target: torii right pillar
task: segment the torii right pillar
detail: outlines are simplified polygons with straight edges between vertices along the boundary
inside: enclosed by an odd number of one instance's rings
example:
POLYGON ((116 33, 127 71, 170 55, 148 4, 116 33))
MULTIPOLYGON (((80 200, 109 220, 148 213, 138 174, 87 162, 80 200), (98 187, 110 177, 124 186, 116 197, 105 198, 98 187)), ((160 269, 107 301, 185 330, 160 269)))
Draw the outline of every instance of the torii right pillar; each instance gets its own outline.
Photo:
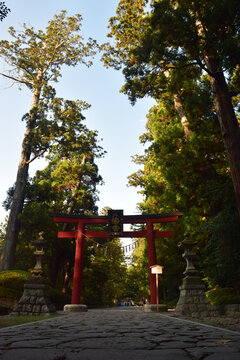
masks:
POLYGON ((150 292, 150 300, 151 304, 155 304, 157 303, 156 284, 155 274, 152 274, 151 270, 151 266, 157 265, 156 264, 156 259, 155 242, 153 226, 153 224, 151 221, 147 221, 146 226, 147 234, 148 254, 149 272, 150 292))

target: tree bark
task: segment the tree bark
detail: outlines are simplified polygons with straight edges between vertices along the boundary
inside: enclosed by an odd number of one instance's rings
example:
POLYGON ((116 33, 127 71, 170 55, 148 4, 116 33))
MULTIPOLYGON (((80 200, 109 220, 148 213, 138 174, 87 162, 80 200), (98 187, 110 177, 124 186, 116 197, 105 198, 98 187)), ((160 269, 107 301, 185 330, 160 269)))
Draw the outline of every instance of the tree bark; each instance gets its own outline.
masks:
POLYGON ((183 106, 180 96, 177 94, 173 94, 174 104, 176 110, 180 119, 183 130, 187 139, 191 138, 192 134, 192 132, 189 127, 190 125, 185 112, 183 106))
POLYGON ((3 250, 0 261, 0 270, 8 270, 13 268, 15 255, 18 236, 20 228, 20 223, 19 216, 22 212, 25 194, 25 190, 28 176, 28 170, 29 166, 28 162, 31 155, 31 151, 28 145, 29 145, 27 139, 33 128, 36 116, 34 110, 39 102, 40 95, 41 89, 36 88, 33 95, 31 109, 28 118, 26 129, 23 140, 22 144, 21 155, 17 175, 12 203, 7 226, 6 233, 3 246, 3 250))
MULTIPOLYGON (((180 95, 176 93, 173 93, 174 106, 177 112, 180 119, 183 130, 185 135, 187 139, 190 139, 192 135, 192 132, 189 127, 190 127, 190 124, 186 115, 182 102, 180 95)), ((164 75, 165 75, 168 80, 170 76, 170 74, 169 70, 165 70, 167 71, 164 71, 164 75)))
POLYGON ((235 194, 236 201, 239 215, 240 217, 240 132, 238 123, 233 107, 228 87, 223 73, 221 68, 219 67, 217 59, 213 55, 205 54, 205 62, 207 66, 210 76, 210 81, 219 122, 220 123, 221 131, 229 162, 230 168, 235 194))

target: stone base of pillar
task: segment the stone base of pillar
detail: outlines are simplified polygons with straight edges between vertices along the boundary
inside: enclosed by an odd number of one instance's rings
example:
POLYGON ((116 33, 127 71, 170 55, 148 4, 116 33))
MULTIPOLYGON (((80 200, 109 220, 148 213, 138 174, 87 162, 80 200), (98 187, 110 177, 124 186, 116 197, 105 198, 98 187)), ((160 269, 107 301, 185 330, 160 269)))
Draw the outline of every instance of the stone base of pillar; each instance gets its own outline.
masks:
POLYGON ((182 286, 180 286, 180 296, 176 308, 176 314, 192 317, 205 316, 210 316, 212 311, 211 306, 205 294, 205 287, 201 280, 201 278, 197 276, 186 276, 183 280, 182 286))
POLYGON ((143 306, 143 310, 147 312, 155 311, 156 312, 167 312, 168 310, 166 305, 164 304, 146 304, 143 306))
POLYGON ((88 311, 87 305, 81 304, 68 304, 64 306, 64 312, 84 312, 88 311))
POLYGON ((32 278, 28 283, 24 285, 24 292, 17 305, 9 315, 16 316, 46 316, 51 315, 56 312, 55 306, 51 302, 48 296, 48 285, 41 279, 36 279, 32 278))

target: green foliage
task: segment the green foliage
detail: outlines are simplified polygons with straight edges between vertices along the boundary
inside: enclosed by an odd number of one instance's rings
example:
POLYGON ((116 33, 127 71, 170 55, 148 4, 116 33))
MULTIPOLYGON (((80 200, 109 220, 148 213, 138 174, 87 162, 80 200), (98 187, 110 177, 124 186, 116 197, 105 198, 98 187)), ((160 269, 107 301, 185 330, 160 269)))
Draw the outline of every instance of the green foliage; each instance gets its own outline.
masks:
POLYGON ((129 176, 129 185, 139 187, 144 199, 139 205, 141 211, 149 213, 162 213, 178 211, 183 212, 183 217, 175 226, 175 236, 171 239, 160 239, 156 242, 157 256, 164 268, 164 273, 162 283, 167 289, 169 299, 176 297, 181 279, 184 263, 180 256, 177 244, 182 241, 186 232, 193 239, 198 241, 199 256, 197 265, 210 286, 218 285, 239 288, 239 258, 240 254, 239 241, 240 232, 237 212, 234 199, 234 194, 225 153, 211 98, 207 81, 204 87, 190 80, 188 84, 188 89, 182 99, 187 110, 189 125, 191 136, 187 137, 173 104, 171 93, 166 93, 158 104, 151 109, 148 115, 147 132, 140 137, 141 142, 147 145, 144 156, 135 156, 134 160, 137 164, 144 165, 143 169, 129 176))
POLYGON ((18 32, 12 27, 8 29, 13 41, 0 40, 0 55, 10 68, 11 76, 3 74, 19 84, 27 86, 32 92, 32 104, 29 112, 22 117, 26 123, 26 129, 22 145, 22 151, 17 178, 14 191, 15 195, 12 199, 11 208, 0 266, 3 269, 13 268, 14 259, 19 229, 18 218, 22 211, 22 207, 24 203, 29 164, 36 159, 44 155, 53 156, 53 152, 63 158, 67 158, 69 149, 77 151, 79 156, 79 148, 89 156, 89 149, 83 149, 83 141, 88 144, 96 137, 96 133, 88 131, 91 140, 87 142, 87 137, 80 138, 84 131, 82 111, 87 109, 89 105, 79 100, 73 101, 60 99, 55 97, 56 93, 50 84, 51 81, 57 82, 61 76, 62 65, 75 66, 80 63, 90 66, 92 62, 87 60, 95 54, 97 45, 95 41, 91 39, 85 43, 83 38, 80 34, 82 17, 78 14, 68 17, 66 11, 62 11, 50 20, 44 32, 23 24, 23 31, 18 32))
MULTIPOLYGON (((21 297, 23 293, 24 284, 30 279, 31 275, 30 273, 25 271, 19 270, 14 270, 10 271, 0 271, 0 298, 18 301, 21 297)), ((63 294, 60 290, 49 287, 48 293, 51 301, 55 305, 58 310, 62 310, 64 305, 71 302, 71 298, 69 294, 63 294)))
MULTIPOLYGON (((83 106, 81 102, 66 101, 54 98, 52 105, 54 124, 51 137, 56 140, 49 149, 48 158, 48 163, 45 169, 37 172, 33 179, 29 179, 25 192, 25 202, 22 214, 20 215, 21 225, 16 255, 15 267, 27 270, 34 267, 35 260, 31 243, 40 231, 44 232, 47 241, 46 272, 54 286, 58 280, 58 286, 62 286, 64 275, 62 271, 66 263, 74 264, 74 254, 75 248, 70 239, 57 240, 57 232, 60 228, 49 215, 49 212, 79 214, 91 214, 97 211, 96 202, 98 198, 97 185, 103 182, 94 159, 104 156, 104 151, 98 143, 97 132, 88 129, 84 123, 82 112, 83 106)), ((10 191, 4 207, 10 208, 12 204, 13 191, 10 191)))
MULTIPOLYGON (((131 102, 148 95, 157 100, 157 104, 148 113, 147 132, 141 136, 140 140, 145 146, 145 155, 134 157, 134 162, 143 168, 129 177, 129 185, 139 187, 144 199, 138 206, 141 211, 146 213, 183 212, 183 217, 175 228, 175 237, 171 239, 159 239, 156 246, 158 259, 164 267, 163 284, 168 287, 172 298, 176 292, 184 266, 176 244, 184 239, 185 234, 198 241, 198 266, 209 284, 235 287, 239 289, 239 262, 240 250, 238 241, 240 234, 239 219, 234 201, 229 165, 223 144, 226 134, 222 137, 218 122, 223 123, 215 111, 216 99, 216 87, 214 93, 212 87, 214 72, 227 71, 228 84, 220 96, 229 99, 228 88, 231 92, 235 113, 239 118, 239 50, 240 8, 239 1, 202 1, 199 8, 199 1, 173 1, 164 0, 154 1, 120 0, 114 17, 109 20, 112 43, 103 45, 104 54, 103 59, 105 66, 112 66, 117 69, 122 68, 126 81, 121 91, 127 94, 131 102)), ((228 111, 218 110, 222 117, 233 110, 230 105, 228 111)), ((229 145, 225 143, 231 167, 231 159, 229 145)), ((238 133, 238 125, 231 134, 238 133)), ((235 157, 239 157, 235 147, 235 157)), ((231 122, 235 123, 234 113, 231 122)), ((231 140, 237 144, 239 140, 231 140)), ((235 190, 238 185, 235 180, 235 190)))
MULTIPOLYGON (((179 295, 179 287, 182 282, 183 272, 185 268, 185 264, 183 261, 181 252, 179 250, 177 242, 178 236, 171 238, 160 238, 155 240, 157 264, 163 265, 163 274, 159 278, 160 297, 165 303, 170 304, 178 301, 179 295)), ((174 228, 175 233, 177 233, 179 229, 174 228)))
POLYGON ((81 112, 90 106, 84 102, 79 100, 73 101, 55 98, 55 90, 50 86, 49 81, 57 82, 61 74, 60 70, 63 65, 72 66, 82 63, 88 66, 91 65, 91 61, 86 61, 87 57, 91 57, 95 54, 96 42, 91 39, 85 44, 82 37, 79 33, 80 31, 82 18, 80 14, 70 17, 66 17, 66 11, 61 11, 60 14, 54 16, 54 19, 50 21, 44 33, 42 30, 37 31, 32 27, 28 27, 27 24, 23 24, 23 31, 19 32, 12 27, 8 30, 13 39, 12 43, 3 39, 0 43, 0 54, 9 66, 13 67, 14 75, 12 79, 30 88, 33 93, 33 105, 29 112, 22 117, 27 123, 27 131, 24 140, 24 150, 32 155, 30 162, 44 154, 52 146, 58 147, 60 152, 65 147, 65 143, 76 141, 75 147, 77 145, 76 130, 79 126, 83 117, 81 112))
POLYGON ((45 262, 48 263, 50 254, 54 251, 54 243, 57 237, 57 229, 56 225, 53 220, 49 215, 49 208, 43 203, 34 201, 29 203, 24 207, 23 212, 21 216, 21 228, 18 241, 14 267, 17 269, 19 268, 23 270, 27 271, 31 269, 35 266, 36 260, 34 253, 35 248, 32 243, 32 242, 42 230, 44 233, 44 238, 46 239, 47 243, 45 262))
POLYGON ((23 285, 28 281, 31 276, 31 274, 25 271, 17 270, 10 270, 8 271, 1 271, 0 274, 0 286, 8 288, 22 291, 23 289, 23 285))
POLYGON ((21 217, 21 229, 18 243, 15 266, 19 268, 28 269, 34 265, 33 249, 31 242, 41 230, 44 232, 47 242, 46 269, 47 273, 51 280, 52 284, 56 284, 57 278, 60 280, 58 285, 63 282, 64 275, 62 271, 66 263, 70 263, 73 268, 75 247, 70 239, 65 239, 57 240, 57 231, 61 229, 62 225, 57 226, 49 215, 49 212, 75 214, 91 214, 97 212, 96 201, 98 199, 96 186, 103 181, 98 172, 98 168, 95 162, 95 158, 103 156, 104 152, 98 144, 97 137, 97 132, 88 130, 84 124, 78 107, 71 108, 68 106, 58 118, 58 123, 67 122, 65 111, 71 120, 68 126, 69 131, 62 135, 62 143, 60 147, 53 146, 49 152, 48 161, 48 165, 42 171, 38 171, 33 179, 28 183, 24 208, 21 217), (62 280, 59 277, 58 272, 61 273, 62 280))
POLYGON ((7 7, 5 4, 5 2, 0 2, 0 21, 2 21, 7 15, 11 10, 8 8, 7 7))
POLYGON ((104 52, 103 59, 106 66, 112 66, 118 69, 122 67, 126 80, 122 90, 129 95, 130 101, 135 102, 137 97, 142 97, 147 94, 155 98, 160 98, 161 94, 170 85, 177 94, 182 86, 182 77, 188 67, 188 75, 196 77, 204 70, 210 72, 207 67, 205 55, 211 48, 211 55, 215 55, 219 68, 224 68, 230 72, 234 71, 239 62, 239 51, 238 47, 240 19, 239 14, 239 4, 237 0, 230 3, 223 0, 218 2, 212 1, 203 1, 200 9, 198 0, 190 2, 184 1, 158 1, 120 0, 114 17, 110 18, 109 22, 110 32, 108 36, 114 39, 113 45, 103 45, 104 52), (176 68, 174 77, 166 78, 166 72, 176 68))
POLYGON ((235 294, 233 288, 223 288, 217 287, 215 288, 210 290, 206 292, 206 295, 211 305, 215 305, 232 304, 236 304, 240 303, 240 296, 235 294))
POLYGON ((215 185, 214 189, 211 190, 212 199, 215 199, 215 206, 217 204, 221 206, 221 210, 206 223, 202 228, 208 239, 203 252, 203 266, 209 286, 213 286, 217 284, 223 287, 233 287, 237 292, 239 288, 240 269, 239 265, 240 257, 240 246, 239 241, 240 231, 240 227, 238 215, 235 204, 233 191, 229 185, 225 183, 218 187, 215 185))
POLYGON ((31 276, 31 274, 27 272, 19 270, 12 270, 10 271, 1 271, 0 274, 0 298, 4 299, 5 302, 9 300, 9 304, 5 304, 4 306, 5 307, 0 310, 4 313, 9 312, 14 305, 21 297, 23 293, 23 289, 24 285, 29 279, 31 276))
POLYGON ((71 302, 71 297, 69 294, 65 294, 60 290, 55 288, 49 287, 48 291, 48 295, 52 304, 54 304, 57 310, 63 310, 64 305, 72 303, 71 302))
MULTIPOLYGON (((181 120, 181 124, 188 139, 192 133, 192 125, 190 116, 197 115, 199 99, 208 102, 206 97, 197 88, 206 88, 206 79, 205 72, 209 75, 211 90, 217 111, 217 116, 222 130, 222 137, 224 141, 230 165, 238 207, 238 211, 240 214, 239 195, 239 172, 235 170, 235 162, 239 157, 239 147, 231 145, 240 143, 239 128, 235 114, 238 110, 239 92, 239 65, 240 61, 239 52, 240 6, 238 1, 228 2, 224 0, 216 1, 202 1, 199 7, 199 1, 172 1, 166 0, 152 1, 120 0, 115 17, 110 19, 110 31, 109 36, 113 38, 115 42, 105 50, 104 59, 107 66, 115 66, 116 58, 122 67, 126 82, 121 90, 128 95, 132 103, 146 95, 150 96, 163 103, 167 96, 174 99, 174 105, 181 120), (181 100, 181 109, 177 109, 176 98, 181 100), (224 103, 228 105, 228 109, 223 107, 220 99, 225 98, 224 103), (224 72, 226 73, 227 80, 225 84, 224 72), (192 82, 196 85, 196 89, 192 88, 192 82), (192 94, 195 94, 195 106, 192 94), (138 10, 135 8, 140 5, 138 10)), ((198 120, 200 127, 202 118, 200 113, 198 120)), ((218 138, 219 130, 215 127, 215 134, 218 138)), ((188 168, 189 176, 192 170, 188 168)))
POLYGON ((125 291, 126 266, 124 263, 123 255, 120 246, 119 239, 115 239, 110 242, 108 240, 98 239, 99 243, 107 247, 107 254, 105 254, 105 249, 101 246, 97 247, 88 243, 88 245, 85 249, 85 254, 83 278, 83 288, 82 293, 83 303, 85 303, 91 307, 97 307, 105 305, 113 305, 113 301, 122 297, 125 291))
MULTIPOLYGON (((163 265, 164 269, 163 273, 159 278, 160 298, 169 304, 176 301, 179 295, 178 288, 181 283, 183 270, 184 270, 183 263, 181 259, 181 255, 177 246, 175 238, 164 239, 163 237, 155 241, 157 264, 163 265)), ((149 283, 149 278, 148 257, 146 240, 141 239, 140 246, 133 251, 132 260, 127 272, 126 285, 126 296, 133 298, 137 304, 142 297, 150 298, 149 283)))
POLYGON ((126 297, 132 298, 135 303, 139 303, 140 299, 144 297, 149 299, 150 294, 149 283, 149 277, 148 260, 147 255, 146 240, 142 239, 139 239, 139 247, 135 248, 133 252, 130 266, 127 270, 126 285, 125 293, 126 297))
POLYGON ((18 290, 10 288, 8 288, 0 286, 0 298, 8 299, 12 300, 16 300, 16 301, 20 299, 22 295, 23 291, 18 290))
POLYGON ((95 55, 96 42, 91 39, 84 45, 83 38, 80 34, 81 24, 82 18, 80 14, 69 17, 66 16, 66 11, 62 11, 54 16, 53 20, 50 20, 44 33, 41 29, 37 31, 32 27, 28 27, 26 23, 23 24, 23 31, 17 31, 11 26, 8 31, 14 40, 11 42, 4 40, 0 41, 0 53, 7 63, 15 68, 16 73, 20 75, 21 82, 25 84, 31 89, 45 86, 46 91, 49 80, 56 82, 61 75, 60 70, 62 65, 75 66, 79 63, 83 63, 89 66, 92 63, 85 60, 88 57, 95 55))
POLYGON ((146 11, 145 6, 148 2, 148 0, 120 0, 118 6, 116 10, 116 16, 109 18, 109 26, 111 30, 107 37, 114 38, 116 44, 106 43, 101 45, 101 49, 103 52, 102 60, 107 68, 111 66, 118 70, 125 64, 129 62, 129 54, 133 48, 139 45, 141 38, 143 32, 146 26, 146 11))
POLYGON ((41 30, 36 31, 33 27, 28 27, 27 24, 23 24, 23 31, 17 31, 11 26, 9 32, 13 40, 10 42, 6 40, 0 41, 0 55, 12 69, 11 75, 13 80, 30 88, 33 93, 33 104, 29 113, 24 115, 23 118, 27 123, 27 131, 24 140, 24 150, 32 156, 31 162, 38 157, 43 155, 51 146, 57 146, 60 152, 65 147, 65 143, 73 142, 73 136, 76 142, 75 145, 77 147, 76 129, 83 118, 81 111, 86 109, 90 106, 81 100, 69 101, 55 98, 55 90, 48 84, 52 81, 57 82, 61 74, 62 65, 75 66, 80 63, 90 66, 92 61, 87 61, 87 58, 92 57, 96 52, 96 42, 91 39, 85 44, 80 33, 82 18, 80 14, 69 17, 66 16, 66 11, 61 11, 59 14, 55 15, 53 20, 50 20, 44 32, 41 30))

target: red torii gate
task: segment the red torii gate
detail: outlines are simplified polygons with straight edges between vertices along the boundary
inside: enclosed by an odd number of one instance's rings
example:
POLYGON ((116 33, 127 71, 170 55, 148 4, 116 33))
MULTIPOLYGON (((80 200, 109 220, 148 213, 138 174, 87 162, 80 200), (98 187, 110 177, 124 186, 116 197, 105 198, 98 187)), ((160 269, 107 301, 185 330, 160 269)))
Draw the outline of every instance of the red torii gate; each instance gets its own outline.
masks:
POLYGON ((173 237, 173 231, 161 231, 153 229, 153 223, 161 223, 176 222, 181 214, 179 213, 171 213, 169 214, 141 215, 123 215, 121 220, 123 224, 146 224, 146 229, 139 231, 122 231, 121 234, 113 234, 108 231, 97 231, 85 229, 85 226, 91 224, 100 224, 104 225, 109 223, 109 216, 102 216, 94 215, 90 216, 86 215, 75 215, 53 214, 54 221, 58 223, 76 224, 78 229, 70 231, 58 231, 58 238, 75 238, 76 240, 75 262, 74 267, 72 297, 71 304, 81 304, 82 275, 83 269, 83 252, 84 238, 110 238, 119 237, 124 238, 132 237, 136 238, 147 237, 148 252, 149 274, 151 304, 156 304, 157 295, 156 290, 155 274, 151 274, 151 266, 156 265, 155 238, 164 237, 173 237))

